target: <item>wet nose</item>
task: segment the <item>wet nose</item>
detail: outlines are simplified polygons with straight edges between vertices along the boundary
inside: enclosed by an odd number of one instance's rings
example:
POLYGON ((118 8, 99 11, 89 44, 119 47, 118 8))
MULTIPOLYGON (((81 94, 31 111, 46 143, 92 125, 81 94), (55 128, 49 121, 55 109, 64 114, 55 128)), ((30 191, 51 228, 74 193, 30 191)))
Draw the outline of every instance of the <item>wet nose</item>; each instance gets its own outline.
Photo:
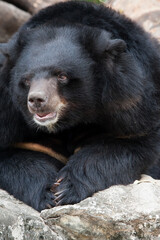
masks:
POLYGON ((45 94, 42 92, 31 92, 28 97, 28 103, 29 107, 33 109, 34 110, 40 109, 44 107, 45 106, 47 102, 47 98, 45 94))

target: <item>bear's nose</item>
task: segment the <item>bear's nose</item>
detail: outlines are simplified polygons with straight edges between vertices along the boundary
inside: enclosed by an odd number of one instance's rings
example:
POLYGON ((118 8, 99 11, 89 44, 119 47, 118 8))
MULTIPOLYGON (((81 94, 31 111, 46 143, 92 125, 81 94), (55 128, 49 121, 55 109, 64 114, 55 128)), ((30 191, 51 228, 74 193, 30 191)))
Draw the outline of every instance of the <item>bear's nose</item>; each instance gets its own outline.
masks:
POLYGON ((46 105, 47 101, 47 98, 43 92, 31 92, 28 97, 28 103, 29 107, 33 110, 38 110, 42 108, 46 105))

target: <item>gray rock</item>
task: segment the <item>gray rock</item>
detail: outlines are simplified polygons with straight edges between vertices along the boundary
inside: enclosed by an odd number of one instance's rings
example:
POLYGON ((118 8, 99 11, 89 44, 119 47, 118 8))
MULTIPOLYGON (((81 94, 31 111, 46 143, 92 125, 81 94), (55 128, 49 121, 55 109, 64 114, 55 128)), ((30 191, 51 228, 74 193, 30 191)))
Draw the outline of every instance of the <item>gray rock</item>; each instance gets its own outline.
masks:
POLYGON ((0 1, 0 42, 5 42, 17 31, 19 27, 29 19, 31 15, 28 13, 19 9, 16 7, 12 5, 2 1, 0 1))
POLYGON ((9 2, 18 6, 23 9, 24 9, 32 14, 36 13, 38 11, 43 8, 48 7, 48 6, 64 0, 8 0, 9 2))
POLYGON ((54 231, 58 233, 63 233, 66 237, 66 239, 85 240, 94 240, 98 239, 103 240, 143 240, 160 240, 160 186, 159 181, 152 181, 148 180, 141 183, 124 186, 114 186, 104 191, 97 193, 92 197, 85 200, 78 204, 59 207, 52 209, 42 211, 41 216, 49 227, 54 231))
POLYGON ((145 30, 149 32, 156 38, 160 41, 160 1, 158 0, 113 0, 110 2, 110 6, 115 9, 126 15, 131 18, 137 21, 145 30))
POLYGON ((95 239, 105 240, 160 240, 160 181, 153 180, 152 178, 145 177, 141 181, 137 181, 133 184, 126 186, 113 186, 106 190, 100 192, 78 204, 58 207, 51 209, 42 211, 41 214, 34 210, 30 207, 15 199, 4 191, 0 190, 0 240, 52 240, 97 240, 95 239))
POLYGON ((56 240, 62 240, 66 239, 62 236, 58 235, 51 230, 44 222, 40 217, 40 214, 36 211, 34 210, 30 207, 15 199, 4 191, 0 190, 0 240, 56 240))

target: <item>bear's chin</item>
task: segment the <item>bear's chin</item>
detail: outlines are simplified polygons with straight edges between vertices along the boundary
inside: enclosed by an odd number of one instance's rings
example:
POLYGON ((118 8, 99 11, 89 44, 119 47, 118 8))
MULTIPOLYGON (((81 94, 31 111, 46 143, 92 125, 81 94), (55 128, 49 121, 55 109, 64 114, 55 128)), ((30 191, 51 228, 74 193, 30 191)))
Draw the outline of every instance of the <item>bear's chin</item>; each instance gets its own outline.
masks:
POLYGON ((37 125, 40 127, 41 127, 45 128, 44 127, 50 132, 55 132, 56 130, 55 131, 55 126, 58 121, 58 115, 57 113, 54 117, 53 115, 53 118, 43 119, 40 118, 35 115, 33 116, 33 120, 36 124, 37 125))

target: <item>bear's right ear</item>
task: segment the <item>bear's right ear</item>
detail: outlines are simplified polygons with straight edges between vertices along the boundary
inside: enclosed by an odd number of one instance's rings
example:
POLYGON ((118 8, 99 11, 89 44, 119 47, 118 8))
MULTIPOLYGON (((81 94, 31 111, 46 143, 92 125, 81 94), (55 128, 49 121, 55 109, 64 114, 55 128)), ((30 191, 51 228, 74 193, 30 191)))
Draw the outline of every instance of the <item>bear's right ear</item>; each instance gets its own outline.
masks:
POLYGON ((9 56, 8 48, 8 44, 6 43, 0 43, 0 54, 1 52, 4 56, 4 57, 8 58, 9 56))
POLYGON ((0 43, 0 69, 2 69, 8 60, 9 58, 8 50, 7 43, 0 43))
POLYGON ((0 52, 6 59, 6 60, 10 61, 16 58, 17 57, 18 49, 18 44, 19 46, 18 39, 18 33, 17 33, 7 42, 9 43, 0 43, 0 52))

